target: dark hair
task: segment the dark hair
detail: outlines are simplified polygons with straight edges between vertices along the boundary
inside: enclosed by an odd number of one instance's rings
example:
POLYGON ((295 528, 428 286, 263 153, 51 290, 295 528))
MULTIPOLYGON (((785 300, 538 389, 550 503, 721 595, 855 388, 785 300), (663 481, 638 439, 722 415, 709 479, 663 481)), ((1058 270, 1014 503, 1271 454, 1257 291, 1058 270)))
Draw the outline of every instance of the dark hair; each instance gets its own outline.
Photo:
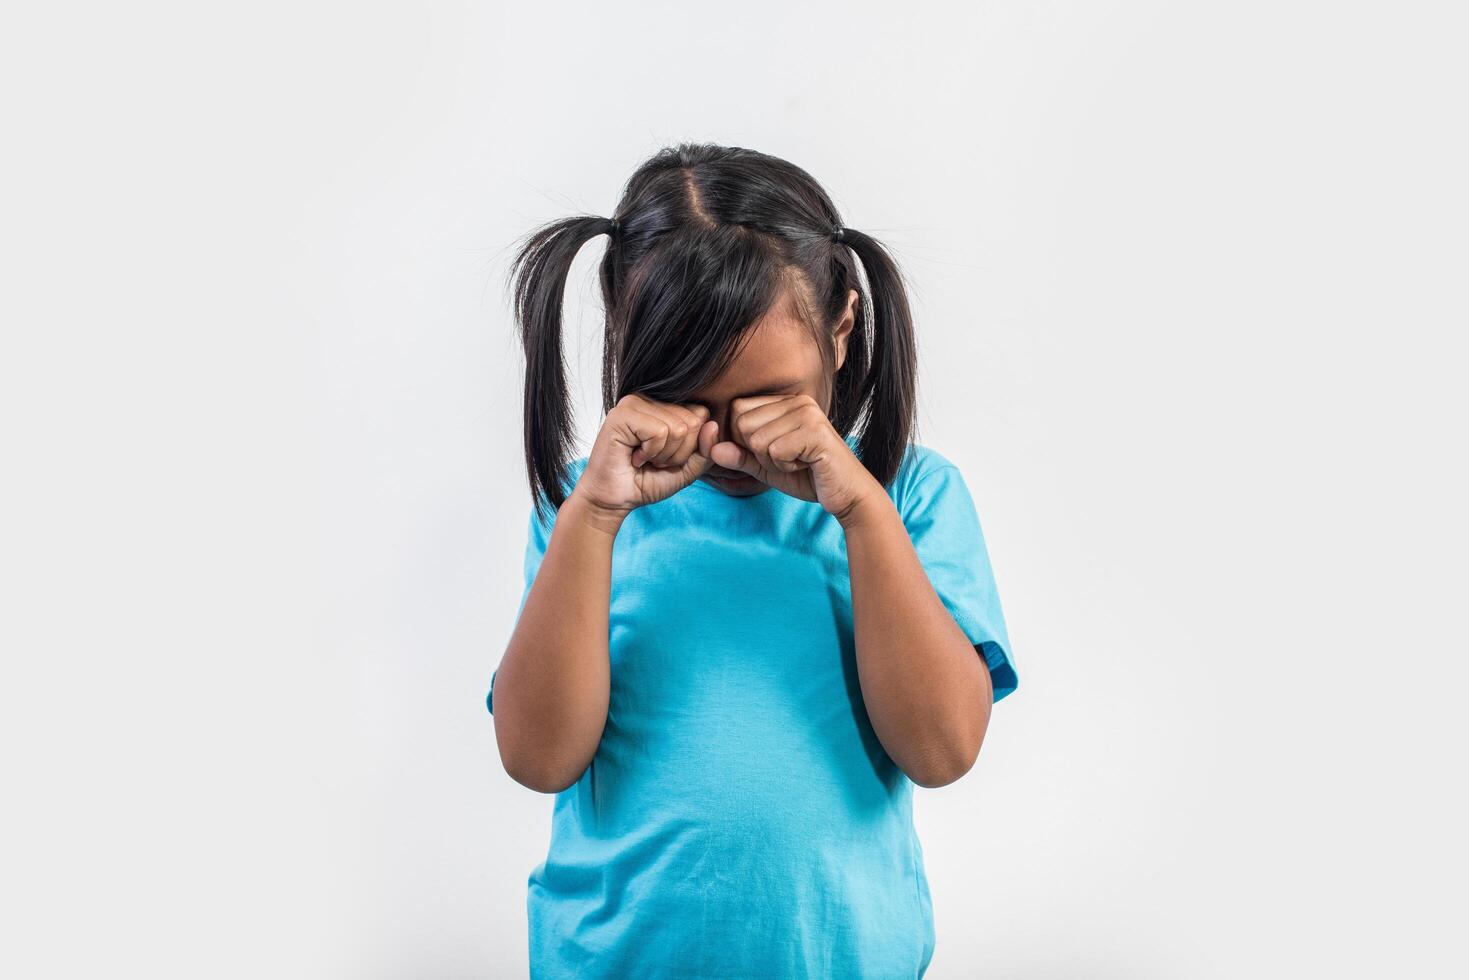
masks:
POLYGON ((788 289, 831 370, 836 356, 830 333, 841 317, 850 288, 860 296, 844 364, 834 375, 828 416, 841 436, 860 432, 855 453, 882 486, 892 482, 915 427, 916 352, 911 312, 901 272, 880 241, 843 225, 828 195, 805 169, 751 149, 684 142, 657 152, 630 176, 611 218, 587 215, 564 218, 540 226, 522 239, 511 269, 515 315, 527 361, 524 394, 524 450, 531 492, 539 508, 541 495, 556 509, 564 502, 574 434, 563 350, 562 296, 574 258, 586 240, 606 232, 611 238, 598 272, 606 311, 602 385, 604 414, 629 392, 672 403, 682 402, 721 373, 738 353, 739 341, 788 289), (862 263, 869 289, 864 291, 854 256, 862 263))

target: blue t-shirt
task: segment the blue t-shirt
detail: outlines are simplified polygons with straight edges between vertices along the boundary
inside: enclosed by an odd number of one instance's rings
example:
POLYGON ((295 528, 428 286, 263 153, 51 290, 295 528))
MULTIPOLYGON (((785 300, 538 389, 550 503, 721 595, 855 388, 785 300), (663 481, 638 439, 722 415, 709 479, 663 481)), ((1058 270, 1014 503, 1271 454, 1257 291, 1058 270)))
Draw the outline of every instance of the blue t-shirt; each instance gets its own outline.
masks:
MULTIPOLYGON (((845 537, 840 524, 819 505, 770 489, 750 497, 734 497, 700 480, 668 498, 630 512, 613 544, 609 626, 610 700, 604 733, 592 762, 576 784, 555 795, 549 854, 529 875, 528 912, 531 976, 537 980, 613 978, 921 978, 935 948, 931 901, 911 811, 913 784, 884 751, 867 718, 858 679, 845 537)), ((1017 688, 1007 632, 976 509, 959 468, 932 450, 912 442, 889 489, 935 591, 988 664, 996 701, 1017 688)), ((524 564, 522 610, 554 524, 532 511, 524 564)), ((588 460, 574 461, 567 486, 574 486, 588 460)))

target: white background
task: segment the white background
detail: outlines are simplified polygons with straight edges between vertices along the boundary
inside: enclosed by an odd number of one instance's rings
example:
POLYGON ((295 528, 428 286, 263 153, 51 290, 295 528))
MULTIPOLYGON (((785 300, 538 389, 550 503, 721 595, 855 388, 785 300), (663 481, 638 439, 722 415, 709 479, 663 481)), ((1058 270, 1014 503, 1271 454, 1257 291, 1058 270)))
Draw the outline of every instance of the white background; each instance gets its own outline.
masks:
MULTIPOLYGON (((912 280, 922 356, 920 439, 960 464, 978 501, 1016 652, 1021 689, 998 706, 980 764, 958 784, 917 794, 938 932, 932 978, 1464 976, 1465 522, 1466 18, 1454 3, 788 3, 734 5, 335 3, 36 5, 7 14, 0 40, 3 111, 3 653, 5 973, 17 976, 508 978, 525 974, 525 878, 546 851, 551 803, 503 774, 483 698, 517 607, 528 498, 521 459, 520 362, 503 285, 513 240, 544 219, 611 212, 623 179, 660 146, 688 138, 748 146, 791 159, 823 181, 850 225, 887 241, 912 280)), ((584 448, 599 422, 597 238, 577 261, 567 305, 584 448)))

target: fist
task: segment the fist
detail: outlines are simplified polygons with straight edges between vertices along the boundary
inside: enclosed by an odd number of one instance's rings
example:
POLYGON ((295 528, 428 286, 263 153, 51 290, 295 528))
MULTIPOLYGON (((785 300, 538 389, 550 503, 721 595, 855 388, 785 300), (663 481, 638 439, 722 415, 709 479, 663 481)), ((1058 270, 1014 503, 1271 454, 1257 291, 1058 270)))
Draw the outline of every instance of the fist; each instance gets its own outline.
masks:
POLYGON ((590 502, 606 510, 624 513, 671 496, 701 476, 711 466, 709 452, 716 439, 717 423, 710 419, 708 409, 701 405, 680 405, 655 401, 634 393, 622 397, 605 418, 575 491, 584 493, 590 502))
POLYGON ((731 404, 730 441, 721 441, 710 448, 710 458, 717 465, 745 473, 789 495, 821 503, 824 509, 841 519, 853 512, 860 502, 875 493, 886 493, 831 424, 824 410, 811 396, 804 395, 761 395, 735 399, 731 404))

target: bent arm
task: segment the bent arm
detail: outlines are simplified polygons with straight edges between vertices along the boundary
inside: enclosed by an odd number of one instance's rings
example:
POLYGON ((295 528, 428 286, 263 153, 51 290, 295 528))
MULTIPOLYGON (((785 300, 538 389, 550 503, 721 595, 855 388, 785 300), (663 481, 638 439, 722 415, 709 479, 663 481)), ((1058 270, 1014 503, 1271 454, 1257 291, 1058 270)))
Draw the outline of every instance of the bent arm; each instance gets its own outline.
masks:
POLYGON ((846 539, 852 595, 856 653, 860 685, 873 730, 890 756, 918 786, 937 787, 956 781, 973 767, 986 731, 994 698, 987 663, 941 601, 923 567, 896 506, 886 494, 872 494, 842 520, 846 539))
POLYGON ((592 761, 606 724, 610 685, 608 637, 612 551, 623 518, 595 506, 574 490, 560 508, 543 556, 495 677, 493 718, 501 760, 508 774, 521 784, 541 792, 556 793, 574 784, 592 761))

